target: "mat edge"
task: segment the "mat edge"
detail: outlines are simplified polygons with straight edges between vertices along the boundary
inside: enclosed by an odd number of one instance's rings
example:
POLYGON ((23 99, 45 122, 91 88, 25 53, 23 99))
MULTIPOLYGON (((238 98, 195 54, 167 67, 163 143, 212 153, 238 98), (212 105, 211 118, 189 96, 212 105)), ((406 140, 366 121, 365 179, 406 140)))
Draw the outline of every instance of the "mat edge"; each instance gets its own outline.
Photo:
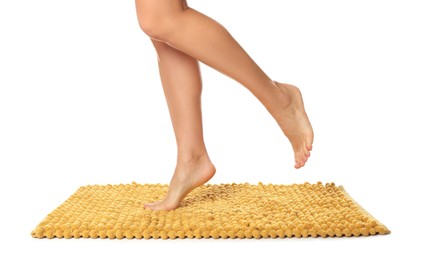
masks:
POLYGON ((388 228, 376 218, 366 210, 355 200, 352 197, 341 184, 337 187, 343 192, 344 196, 345 196, 351 200, 362 212, 363 213, 371 218, 377 222, 378 224, 379 225, 385 228, 385 229, 389 232, 385 234, 391 234, 391 230, 388 228))

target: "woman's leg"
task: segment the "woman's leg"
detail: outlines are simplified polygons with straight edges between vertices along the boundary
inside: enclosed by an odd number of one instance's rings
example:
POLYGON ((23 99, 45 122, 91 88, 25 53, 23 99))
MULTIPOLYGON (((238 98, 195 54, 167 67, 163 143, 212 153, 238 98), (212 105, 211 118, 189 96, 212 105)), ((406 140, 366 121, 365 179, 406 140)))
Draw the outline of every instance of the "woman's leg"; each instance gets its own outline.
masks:
POLYGON ((201 106, 201 100, 202 84, 198 61, 187 55, 171 47, 163 42, 152 40, 158 55, 158 62, 161 79, 176 139, 178 149, 177 164, 165 199, 149 204, 144 207, 156 210, 163 209, 170 210, 178 207, 182 199, 191 191, 211 179, 215 173, 215 167, 211 162, 207 153, 203 137, 201 106))
POLYGON ((139 23, 143 31, 152 38, 162 41, 221 72, 242 84, 258 98, 275 119, 291 143, 295 154, 296 168, 303 167, 312 150, 313 131, 303 105, 302 97, 299 89, 292 85, 279 83, 270 79, 235 40, 227 30, 214 20, 191 8, 186 8, 184 0, 136 0, 136 7, 139 23))

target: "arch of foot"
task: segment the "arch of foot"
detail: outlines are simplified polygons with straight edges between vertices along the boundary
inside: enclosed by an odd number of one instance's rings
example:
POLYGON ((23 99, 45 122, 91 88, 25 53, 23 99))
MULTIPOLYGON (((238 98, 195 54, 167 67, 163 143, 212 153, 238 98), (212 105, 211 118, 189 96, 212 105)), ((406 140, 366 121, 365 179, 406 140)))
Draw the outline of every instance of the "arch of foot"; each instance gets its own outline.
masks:
POLYGON ((334 183, 300 184, 286 185, 264 184, 259 181, 258 185, 247 184, 206 184, 188 195, 181 207, 171 211, 155 211, 144 209, 142 204, 163 197, 166 193, 168 186, 161 184, 143 184, 95 185, 82 187, 59 207, 45 218, 32 232, 32 236, 38 238, 81 238, 138 239, 215 238, 268 238, 365 236, 390 233, 388 229, 365 212, 334 183))

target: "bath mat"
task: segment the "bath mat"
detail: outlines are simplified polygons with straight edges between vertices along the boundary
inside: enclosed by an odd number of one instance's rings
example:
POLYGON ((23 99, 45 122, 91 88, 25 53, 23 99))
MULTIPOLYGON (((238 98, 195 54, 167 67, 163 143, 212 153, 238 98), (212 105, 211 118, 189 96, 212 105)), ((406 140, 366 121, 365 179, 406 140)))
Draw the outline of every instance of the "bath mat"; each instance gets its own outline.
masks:
POLYGON ((45 217, 30 234, 35 238, 85 238, 136 239, 215 238, 242 238, 329 237, 383 235, 391 232, 353 200, 343 188, 332 183, 301 184, 283 185, 259 183, 255 185, 247 183, 217 184, 205 184, 192 191, 182 202, 179 208, 169 211, 162 210, 156 211, 142 208, 145 203, 161 199, 167 194, 168 184, 138 184, 134 182, 130 184, 104 185, 90 185, 81 187, 61 205, 45 217))

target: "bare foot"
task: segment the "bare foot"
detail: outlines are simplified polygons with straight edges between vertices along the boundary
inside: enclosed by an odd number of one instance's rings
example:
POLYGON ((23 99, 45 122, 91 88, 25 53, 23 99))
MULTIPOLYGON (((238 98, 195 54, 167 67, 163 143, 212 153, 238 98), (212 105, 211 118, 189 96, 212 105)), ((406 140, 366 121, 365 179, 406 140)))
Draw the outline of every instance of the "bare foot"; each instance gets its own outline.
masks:
POLYGON ((144 205, 144 208, 154 210, 172 210, 177 208, 180 206, 180 202, 184 199, 184 197, 194 189, 202 185, 211 179, 214 175, 216 171, 214 166, 209 159, 207 155, 206 155, 188 162, 181 162, 177 164, 175 172, 171 181, 169 187, 166 197, 164 199, 151 203, 144 205))
POLYGON ((278 97, 280 107, 273 110, 276 111, 274 117, 285 134, 291 143, 294 151, 295 161, 295 168, 300 168, 304 166, 310 155, 310 151, 312 150, 312 146, 314 135, 312 127, 305 111, 302 96, 300 90, 295 86, 288 84, 281 83, 274 81, 279 90, 278 97))

